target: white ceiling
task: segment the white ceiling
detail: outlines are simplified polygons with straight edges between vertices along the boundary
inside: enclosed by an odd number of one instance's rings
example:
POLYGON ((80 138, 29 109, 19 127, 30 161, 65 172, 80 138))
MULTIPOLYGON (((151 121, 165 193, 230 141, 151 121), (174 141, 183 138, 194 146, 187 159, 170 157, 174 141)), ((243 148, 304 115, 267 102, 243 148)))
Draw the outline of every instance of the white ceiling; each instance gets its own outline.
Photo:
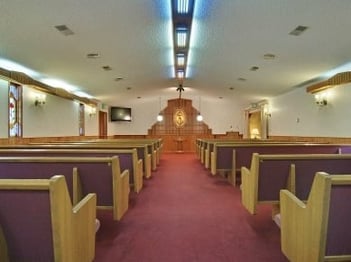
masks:
MULTIPOLYGON (((77 86, 107 105, 123 105, 136 102, 140 99, 154 99, 176 97, 177 82, 172 76, 172 61, 170 0, 1 0, 0 5, 0 57, 17 62, 47 77, 64 80, 68 83, 77 86), (65 36, 56 30, 55 26, 64 24, 73 31, 75 35, 65 36), (94 59, 86 59, 87 53, 99 53, 101 57, 94 59), (101 66, 110 66, 112 70, 104 71, 101 66), (124 77, 122 81, 114 81, 118 77, 124 77)), ((345 0, 195 0, 195 14, 193 25, 189 66, 190 77, 184 81, 185 90, 183 97, 193 98, 198 97, 211 99, 239 97, 243 101, 255 102, 296 88, 306 82, 320 77, 328 71, 350 62, 351 58, 351 0, 345 0), (301 36, 294 36, 288 34, 299 25, 310 27, 301 36), (263 56, 268 52, 277 55, 275 60, 265 60, 263 56), (258 66, 260 70, 250 71, 251 66, 258 66), (237 79, 245 77, 246 81, 241 81, 237 79)))

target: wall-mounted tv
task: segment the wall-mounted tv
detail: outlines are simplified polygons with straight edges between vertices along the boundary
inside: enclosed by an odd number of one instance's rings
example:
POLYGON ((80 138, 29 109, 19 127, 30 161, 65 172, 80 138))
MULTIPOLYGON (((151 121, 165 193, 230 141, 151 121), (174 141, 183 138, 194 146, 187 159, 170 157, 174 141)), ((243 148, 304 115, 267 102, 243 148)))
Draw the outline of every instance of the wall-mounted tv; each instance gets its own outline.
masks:
POLYGON ((113 121, 124 121, 131 122, 132 120, 132 115, 131 108, 125 107, 121 107, 113 106, 111 107, 110 108, 110 120, 113 121))

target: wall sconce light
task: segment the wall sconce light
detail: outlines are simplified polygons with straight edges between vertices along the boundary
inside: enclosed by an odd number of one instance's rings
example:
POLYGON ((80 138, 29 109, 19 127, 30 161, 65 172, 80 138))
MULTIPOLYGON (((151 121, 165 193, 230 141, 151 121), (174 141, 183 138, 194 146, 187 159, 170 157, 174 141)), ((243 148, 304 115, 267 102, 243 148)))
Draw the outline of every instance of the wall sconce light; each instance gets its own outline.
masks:
POLYGON ((46 95, 44 94, 36 94, 35 97, 34 105, 37 106, 41 106, 45 104, 46 102, 46 95))
POLYGON ((329 105, 328 104, 329 93, 327 92, 323 92, 321 93, 315 94, 314 96, 316 104, 321 107, 329 105))
POLYGON ((96 115, 96 107, 90 107, 89 114, 90 117, 92 117, 96 115))
POLYGON ((264 115, 267 117, 271 117, 272 116, 270 107, 267 103, 264 107, 264 115))

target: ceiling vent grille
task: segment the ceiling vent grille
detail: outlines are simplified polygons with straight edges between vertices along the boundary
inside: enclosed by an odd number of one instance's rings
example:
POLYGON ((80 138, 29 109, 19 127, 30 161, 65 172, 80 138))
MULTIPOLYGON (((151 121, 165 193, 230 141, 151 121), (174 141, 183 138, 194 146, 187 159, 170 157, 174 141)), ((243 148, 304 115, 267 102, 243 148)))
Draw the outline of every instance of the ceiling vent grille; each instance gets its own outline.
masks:
POLYGON ((72 35, 75 33, 65 25, 58 25, 54 27, 61 33, 66 36, 72 35))
POLYGON ((106 71, 111 71, 112 69, 110 66, 106 65, 107 66, 103 66, 102 69, 106 71))
POLYGON ((300 26, 297 26, 294 30, 289 33, 291 35, 298 36, 300 35, 308 29, 308 27, 307 26, 303 26, 299 25, 300 26))

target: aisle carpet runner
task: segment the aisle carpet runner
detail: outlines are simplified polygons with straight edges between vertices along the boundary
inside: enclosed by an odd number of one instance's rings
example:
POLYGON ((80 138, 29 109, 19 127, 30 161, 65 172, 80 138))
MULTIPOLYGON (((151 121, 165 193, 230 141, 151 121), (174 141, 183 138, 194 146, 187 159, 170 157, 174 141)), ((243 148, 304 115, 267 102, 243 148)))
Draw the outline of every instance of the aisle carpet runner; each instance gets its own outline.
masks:
POLYGON ((99 211, 98 215, 101 225, 96 237, 96 253, 95 262, 110 262, 114 261, 129 262, 191 262, 195 261, 208 262, 236 262, 287 261, 280 249, 280 230, 271 218, 271 210, 269 206, 260 206, 257 215, 252 216, 242 207, 240 189, 232 186, 219 176, 213 176, 200 163, 195 154, 163 154, 160 164, 150 180, 145 181, 143 190, 138 194, 131 193, 130 200, 130 208, 121 221, 117 222, 112 220, 112 215, 110 211, 99 211))

